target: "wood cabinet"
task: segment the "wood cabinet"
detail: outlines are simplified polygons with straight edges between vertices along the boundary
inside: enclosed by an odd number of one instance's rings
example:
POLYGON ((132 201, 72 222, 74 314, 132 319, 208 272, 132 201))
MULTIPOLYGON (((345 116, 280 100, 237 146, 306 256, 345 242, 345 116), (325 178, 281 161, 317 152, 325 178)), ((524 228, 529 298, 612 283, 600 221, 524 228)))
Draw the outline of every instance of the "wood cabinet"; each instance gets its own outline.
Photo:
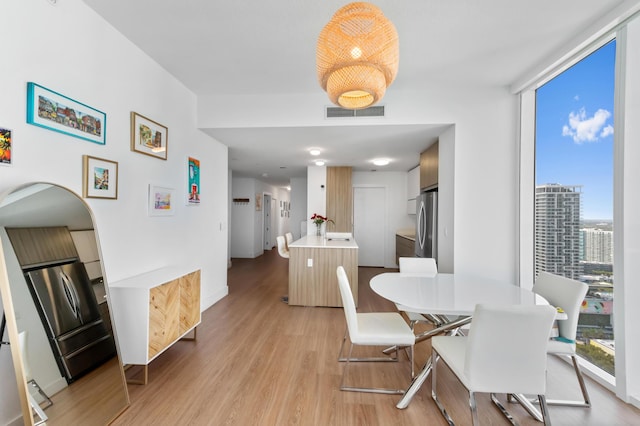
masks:
POLYGON ((396 234, 396 264, 399 264, 399 257, 415 257, 415 241, 403 236, 396 234))
POLYGON ((18 260, 23 269, 42 266, 55 262, 77 260, 78 256, 72 237, 67 227, 35 227, 33 228, 7 228, 6 230, 18 260))
POLYGON ((201 320, 200 303, 200 270, 186 273, 178 268, 163 268, 109 284, 111 304, 121 351, 122 363, 130 365, 145 365, 143 383, 147 382, 147 367, 150 362, 176 342, 195 329, 201 320))
POLYGON ((327 217, 335 222, 334 224, 328 223, 327 231, 334 232, 353 232, 352 227, 353 192, 352 189, 352 167, 327 167, 326 188, 326 213, 327 217))
POLYGON ((421 153, 420 158, 420 188, 423 190, 436 188, 438 184, 438 170, 439 148, 439 144, 438 141, 431 145, 428 149, 421 153))

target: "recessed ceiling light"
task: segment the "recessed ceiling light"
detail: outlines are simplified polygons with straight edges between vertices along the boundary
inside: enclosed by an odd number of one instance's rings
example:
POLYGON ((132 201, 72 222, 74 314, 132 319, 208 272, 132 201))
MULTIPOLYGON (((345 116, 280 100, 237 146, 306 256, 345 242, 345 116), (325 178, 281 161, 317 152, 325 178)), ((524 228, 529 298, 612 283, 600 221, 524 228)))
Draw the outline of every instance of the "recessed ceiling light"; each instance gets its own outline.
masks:
POLYGON ((377 159, 373 160, 373 164, 374 164, 377 166, 385 166, 389 164, 390 160, 388 159, 384 159, 380 158, 382 159, 377 159))
POLYGON ((320 155, 321 151, 318 149, 312 149, 308 152, 312 155, 315 156, 320 155))
POLYGON ((319 160, 314 163, 318 166, 324 166, 325 164, 325 162, 321 160, 319 160))

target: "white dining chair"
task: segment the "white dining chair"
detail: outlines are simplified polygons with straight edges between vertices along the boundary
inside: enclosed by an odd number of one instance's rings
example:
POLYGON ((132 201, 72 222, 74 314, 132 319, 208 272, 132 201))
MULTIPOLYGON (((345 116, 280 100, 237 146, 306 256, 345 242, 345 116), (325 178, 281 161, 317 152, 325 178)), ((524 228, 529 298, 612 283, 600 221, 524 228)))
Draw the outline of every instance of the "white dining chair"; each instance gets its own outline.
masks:
MULTIPOLYGON (((406 275, 427 276, 432 277, 438 274, 437 265, 435 259, 431 258, 405 257, 400 257, 398 261, 399 263, 399 272, 406 275)), ((396 304, 396 308, 400 311, 405 312, 409 321, 411 329, 414 330, 414 327, 417 322, 430 322, 436 324, 440 322, 435 316, 427 316, 417 312, 413 312, 400 305, 396 304)))
POLYGON ((31 385, 41 396, 47 403, 47 405, 45 408, 53 405, 53 403, 49 396, 43 390, 33 377, 30 366, 28 348, 28 331, 20 331, 18 337, 19 335, 19 342, 23 363, 24 372, 27 384, 31 385))
POLYGON ((558 337, 553 337, 548 344, 547 353, 562 357, 569 357, 572 361, 574 369, 583 397, 583 401, 547 399, 547 405, 560 405, 582 407, 591 407, 590 399, 582 373, 577 359, 575 342, 579 317, 580 309, 588 290, 588 285, 578 281, 546 272, 540 272, 532 290, 544 298, 552 305, 558 308, 562 308, 567 315, 567 319, 557 321, 558 337))
POLYGON ((536 395, 539 401, 544 425, 551 425, 545 398, 546 386, 546 350, 549 336, 556 314, 556 309, 548 305, 480 305, 476 306, 468 336, 436 336, 432 338, 432 368, 431 372, 432 390, 432 397, 444 417, 450 425, 455 425, 437 395, 437 362, 443 360, 469 393, 469 403, 473 425, 479 425, 475 393, 490 393, 492 400, 507 418, 512 420, 511 416, 495 396, 495 393, 536 395))
POLYGON ((293 241, 293 236, 291 232, 288 232, 286 233, 285 234, 286 247, 288 251, 289 250, 289 246, 293 241))
POLYGON ((276 239, 277 243, 278 253, 281 257, 289 259, 290 257, 289 251, 286 245, 284 236, 277 236, 276 239))
POLYGON ((40 421, 34 424, 44 424, 48 419, 48 417, 43 410, 53 405, 53 402, 36 381, 32 375, 29 359, 28 344, 28 331, 21 331, 18 335, 19 344, 23 365, 24 373, 27 384, 34 388, 47 403, 47 405, 43 409, 29 391, 28 398, 30 405, 40 419, 40 421))
POLYGON ((398 361, 398 347, 410 347, 409 361, 413 366, 413 360, 415 337, 412 331, 400 314, 396 312, 379 312, 357 313, 352 292, 347 275, 343 267, 339 266, 337 270, 338 283, 343 305, 347 326, 338 357, 340 362, 345 362, 340 388, 344 391, 349 391, 394 394, 402 394, 405 390, 384 388, 370 388, 350 386, 345 385, 350 362, 373 362, 398 361), (395 346, 394 357, 380 357, 352 358, 354 345, 369 346, 395 346), (351 344, 347 357, 343 357, 343 352, 347 336, 349 337, 351 344))

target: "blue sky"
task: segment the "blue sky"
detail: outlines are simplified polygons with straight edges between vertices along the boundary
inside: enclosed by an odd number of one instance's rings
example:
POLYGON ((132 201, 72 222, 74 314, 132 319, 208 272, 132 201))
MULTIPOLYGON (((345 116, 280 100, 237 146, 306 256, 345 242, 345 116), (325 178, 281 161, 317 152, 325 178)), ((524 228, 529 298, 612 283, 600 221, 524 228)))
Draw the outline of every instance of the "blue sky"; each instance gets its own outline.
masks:
POLYGON ((567 185, 582 185, 582 219, 613 219, 613 121, 615 58, 615 42, 610 42, 537 90, 536 105, 536 184, 555 183, 567 185))

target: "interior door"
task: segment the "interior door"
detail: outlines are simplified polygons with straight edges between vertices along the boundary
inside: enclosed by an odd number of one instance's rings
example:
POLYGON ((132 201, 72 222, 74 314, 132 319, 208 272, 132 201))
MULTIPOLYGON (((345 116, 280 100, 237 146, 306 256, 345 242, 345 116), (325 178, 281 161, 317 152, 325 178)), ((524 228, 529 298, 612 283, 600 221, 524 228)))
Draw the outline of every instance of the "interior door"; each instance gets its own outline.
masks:
POLYGON ((354 238, 358 245, 359 249, 359 266, 384 267, 385 263, 385 229, 386 225, 385 216, 385 210, 386 188, 382 187, 354 187, 354 206, 353 210, 354 214, 354 238))

